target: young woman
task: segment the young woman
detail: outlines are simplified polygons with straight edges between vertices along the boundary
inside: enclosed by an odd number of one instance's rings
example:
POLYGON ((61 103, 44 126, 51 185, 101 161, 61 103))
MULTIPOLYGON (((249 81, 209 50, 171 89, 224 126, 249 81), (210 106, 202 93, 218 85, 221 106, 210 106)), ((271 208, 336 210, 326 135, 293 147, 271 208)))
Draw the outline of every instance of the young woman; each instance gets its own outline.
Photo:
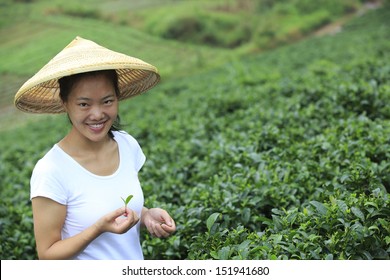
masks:
MULTIPOLYGON (((143 206, 144 198, 138 177, 138 173, 145 161, 145 156, 137 141, 127 133, 118 129, 118 104, 119 100, 141 93, 158 82, 158 74, 147 64, 141 67, 143 62, 139 62, 119 68, 106 70, 116 58, 104 61, 109 55, 114 56, 118 54, 79 37, 61 53, 43 69, 59 69, 52 65, 63 65, 64 61, 56 58, 66 56, 76 61, 78 71, 71 69, 56 71, 51 75, 45 75, 51 78, 43 82, 41 77, 38 84, 34 77, 27 82, 16 95, 15 102, 16 106, 25 111, 42 112, 63 111, 67 113, 72 126, 68 134, 51 148, 49 152, 36 164, 31 179, 31 194, 37 252, 40 259, 144 259, 140 241, 140 229, 143 225, 154 237, 169 237, 176 229, 175 222, 165 210, 158 208, 147 209, 143 206), (54 84, 58 94, 44 94, 48 84, 54 84), (132 198, 126 209, 121 199, 133 194, 132 198), (138 75, 129 76, 131 71, 136 71, 138 75), (148 85, 146 77, 153 80, 148 85), (64 75, 67 71, 73 74, 64 75)), ((124 61, 129 58, 123 57, 118 58, 124 61)), ((42 70, 37 75, 43 77, 42 70)))

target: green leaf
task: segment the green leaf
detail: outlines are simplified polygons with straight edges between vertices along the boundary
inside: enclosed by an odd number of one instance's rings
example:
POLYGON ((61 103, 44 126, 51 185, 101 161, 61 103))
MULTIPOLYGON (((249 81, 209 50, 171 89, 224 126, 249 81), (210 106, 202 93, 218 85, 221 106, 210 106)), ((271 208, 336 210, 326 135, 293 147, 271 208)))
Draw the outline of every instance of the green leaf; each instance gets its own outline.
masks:
POLYGON ((325 258, 325 260, 333 260, 334 256, 333 258, 333 254, 327 254, 325 258))
POLYGON ((368 229, 371 231, 375 231, 380 232, 380 228, 379 230, 378 226, 374 225, 372 227, 371 225, 368 229))
POLYGON ((369 201, 368 201, 364 203, 364 206, 372 206, 376 208, 377 210, 379 208, 377 204, 373 202, 369 201))
POLYGON ((130 195, 125 199, 121 197, 121 198, 125 205, 126 208, 128 204, 133 197, 133 195, 130 195))
POLYGON ((340 181, 341 183, 345 183, 348 179, 349 181, 350 175, 349 174, 345 174, 341 176, 340 181))
POLYGON ((323 216, 327 214, 327 210, 326 206, 322 203, 317 201, 310 201, 310 205, 311 204, 316 208, 317 212, 321 214, 323 216))
POLYGON ((218 259, 219 258, 217 252, 215 251, 211 251, 210 254, 214 259, 218 259))
POLYGON ((211 229, 211 228, 214 224, 218 217, 219 217, 220 213, 216 212, 216 213, 211 214, 207 220, 206 223, 209 233, 211 229))
POLYGON ((242 218, 244 223, 248 223, 250 219, 251 215, 251 212, 249 208, 244 208, 242 211, 242 218))
POLYGON ((280 243, 283 237, 284 236, 280 234, 276 234, 272 236, 273 240, 274 240, 274 244, 276 244, 280 243))
POLYGON ((246 240, 244 241, 240 244, 238 246, 238 251, 243 251, 249 247, 251 242, 251 240, 246 240))
POLYGON ((372 260, 373 258, 371 254, 369 254, 371 253, 367 251, 363 251, 362 253, 365 257, 367 260, 372 260))
POLYGON ((133 197, 133 195, 129 195, 126 199, 126 204, 128 204, 133 197))
POLYGON ((229 258, 230 252, 230 248, 231 247, 227 246, 222 248, 218 251, 218 259, 221 260, 227 260, 229 258))
POLYGON ((337 200, 337 204, 339 208, 344 213, 348 210, 348 206, 347 205, 344 201, 340 200, 337 200))
POLYGON ((363 221, 365 220, 364 214, 363 213, 359 208, 355 207, 351 207, 351 210, 354 215, 363 221))

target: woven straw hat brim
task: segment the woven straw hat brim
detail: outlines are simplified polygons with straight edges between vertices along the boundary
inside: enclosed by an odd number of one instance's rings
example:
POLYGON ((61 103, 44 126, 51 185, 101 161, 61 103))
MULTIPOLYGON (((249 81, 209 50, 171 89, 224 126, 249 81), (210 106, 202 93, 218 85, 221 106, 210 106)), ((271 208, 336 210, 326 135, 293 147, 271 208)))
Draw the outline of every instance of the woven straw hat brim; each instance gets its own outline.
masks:
POLYGON ((114 69, 118 75, 118 85, 120 93, 118 99, 121 100, 135 96, 145 92, 157 84, 160 80, 160 76, 156 67, 139 59, 120 53, 110 50, 99 45, 92 41, 84 39, 80 37, 76 37, 73 41, 51 60, 19 89, 15 96, 14 102, 16 107, 24 112, 35 113, 61 113, 65 112, 62 102, 59 96, 59 86, 58 79, 75 74, 92 71, 114 69))

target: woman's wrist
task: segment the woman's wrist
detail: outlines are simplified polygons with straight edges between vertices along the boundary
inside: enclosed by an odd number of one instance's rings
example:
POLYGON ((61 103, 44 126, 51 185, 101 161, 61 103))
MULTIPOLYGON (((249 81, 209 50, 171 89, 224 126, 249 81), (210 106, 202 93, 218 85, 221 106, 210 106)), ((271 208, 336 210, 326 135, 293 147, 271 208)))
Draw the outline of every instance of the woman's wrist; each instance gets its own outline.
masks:
POLYGON ((149 210, 148 208, 144 207, 143 207, 141 215, 141 226, 142 226, 146 227, 145 226, 144 220, 146 215, 149 210))

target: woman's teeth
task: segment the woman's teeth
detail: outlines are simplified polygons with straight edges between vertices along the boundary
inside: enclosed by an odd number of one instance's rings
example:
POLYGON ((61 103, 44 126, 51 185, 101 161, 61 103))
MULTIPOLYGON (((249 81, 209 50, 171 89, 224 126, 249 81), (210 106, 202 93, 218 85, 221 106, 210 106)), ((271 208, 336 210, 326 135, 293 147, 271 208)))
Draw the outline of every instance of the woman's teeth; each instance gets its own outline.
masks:
POLYGON ((99 124, 90 124, 89 126, 95 129, 97 129, 103 127, 103 123, 99 124))

